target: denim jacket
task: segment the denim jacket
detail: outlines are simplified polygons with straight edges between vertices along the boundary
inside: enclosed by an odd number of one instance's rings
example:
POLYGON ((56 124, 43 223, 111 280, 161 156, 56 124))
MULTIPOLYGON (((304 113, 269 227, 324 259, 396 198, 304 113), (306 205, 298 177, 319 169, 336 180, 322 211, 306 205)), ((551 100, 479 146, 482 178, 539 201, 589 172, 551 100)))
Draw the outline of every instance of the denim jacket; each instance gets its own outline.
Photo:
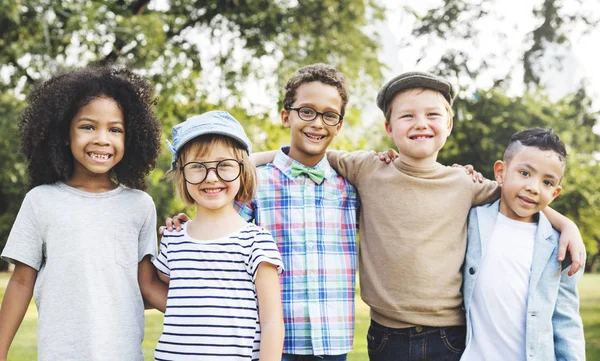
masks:
MULTIPOLYGON (((570 277, 567 275, 570 264, 569 258, 561 263, 557 261, 559 233, 553 229, 547 218, 540 212, 534 247, 527 303, 526 332, 526 361, 540 361, 565 360, 572 361, 585 360, 585 343, 581 318, 579 314, 579 300, 576 284, 583 274, 583 267, 577 274, 570 277)), ((481 239, 489 240, 493 232, 497 215, 499 211, 499 201, 470 209, 467 238, 467 251, 463 271, 463 296, 467 322, 467 345, 471 338, 473 330, 470 325, 470 313, 471 299, 478 274, 482 254, 481 239)))

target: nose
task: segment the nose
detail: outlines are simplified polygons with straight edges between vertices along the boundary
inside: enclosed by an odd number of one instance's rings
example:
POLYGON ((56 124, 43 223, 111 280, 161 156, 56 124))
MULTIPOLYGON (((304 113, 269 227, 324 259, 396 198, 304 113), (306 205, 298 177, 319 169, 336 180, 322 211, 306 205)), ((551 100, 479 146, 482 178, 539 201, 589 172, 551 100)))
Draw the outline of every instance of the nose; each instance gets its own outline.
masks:
POLYGON ((217 175, 217 171, 216 167, 211 167, 207 169, 207 172, 205 182, 212 183, 214 183, 219 179, 217 175))
POLYGON ((100 145, 106 145, 110 144, 109 140, 109 136, 108 132, 104 131, 99 131, 95 134, 97 135, 95 140, 94 143, 100 145))
POLYGON ((537 180, 533 177, 526 183, 526 190, 533 194, 538 194, 539 192, 539 184, 537 180))
POLYGON ((423 129, 427 127, 427 121, 426 116, 420 115, 416 115, 415 118, 415 127, 419 129, 423 129))

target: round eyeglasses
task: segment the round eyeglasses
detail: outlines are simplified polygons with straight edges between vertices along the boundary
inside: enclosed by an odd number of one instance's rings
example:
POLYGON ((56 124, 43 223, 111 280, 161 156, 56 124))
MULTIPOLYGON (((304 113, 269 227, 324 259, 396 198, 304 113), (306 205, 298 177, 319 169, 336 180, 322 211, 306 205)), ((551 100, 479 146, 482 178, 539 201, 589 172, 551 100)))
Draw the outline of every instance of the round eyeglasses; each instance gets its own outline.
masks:
POLYGON ((308 121, 313 121, 320 114, 324 124, 330 126, 334 126, 340 123, 343 117, 337 113, 332 111, 320 112, 311 107, 299 107, 299 108, 288 106, 287 109, 288 111, 293 110, 297 111, 298 115, 301 120, 308 121))
POLYGON ((206 179, 210 170, 214 168, 217 177, 226 182, 231 182, 236 180, 240 176, 243 165, 243 163, 233 159, 224 159, 219 161, 197 162, 189 162, 181 167, 185 181, 191 184, 200 184, 206 179), (216 163, 214 167, 209 167, 206 165, 212 163, 216 163))

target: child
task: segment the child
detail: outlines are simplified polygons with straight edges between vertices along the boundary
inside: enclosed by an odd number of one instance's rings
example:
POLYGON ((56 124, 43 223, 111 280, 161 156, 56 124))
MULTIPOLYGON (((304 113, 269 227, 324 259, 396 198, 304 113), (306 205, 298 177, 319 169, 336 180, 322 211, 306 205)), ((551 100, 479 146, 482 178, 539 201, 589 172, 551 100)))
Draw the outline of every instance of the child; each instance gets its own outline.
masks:
POLYGON ((356 254, 356 226, 358 202, 355 189, 332 169, 325 158, 325 151, 342 126, 348 97, 344 76, 334 68, 324 64, 314 64, 298 69, 286 83, 281 117, 283 125, 290 130, 291 144, 278 151, 273 162, 258 168, 259 187, 255 200, 241 209, 241 213, 272 232, 282 254, 286 272, 282 280, 285 336, 283 361, 301 360, 345 360, 353 345, 356 254))
POLYGON ((191 118, 173 128, 173 146, 168 146, 173 155, 171 171, 174 176, 178 193, 187 205, 196 204, 197 215, 178 232, 165 232, 161 242, 159 256, 153 260, 163 281, 169 284, 169 290, 163 330, 155 352, 156 360, 190 359, 197 360, 279 360, 282 352, 283 326, 280 290, 278 276, 283 270, 280 255, 270 233, 262 228, 246 222, 234 209, 234 201, 247 202, 252 199, 256 187, 254 167, 248 157, 252 147, 241 126, 228 112, 212 111, 191 118))
POLYGON ((0 311, 0 360, 6 360, 9 348, 33 295, 38 309, 38 360, 143 360, 141 345, 144 333, 144 294, 150 304, 160 308, 161 293, 166 296, 166 288, 158 279, 148 256, 156 253, 155 208, 151 196, 140 190, 145 188, 144 178, 155 165, 159 150, 161 128, 153 109, 155 103, 154 90, 145 80, 128 70, 111 67, 99 67, 75 70, 59 74, 32 90, 28 97, 29 106, 23 114, 20 126, 22 150, 27 160, 31 190, 27 193, 1 257, 15 264, 0 311))
POLYGON ((553 230, 548 220, 540 210, 546 207, 561 191, 560 182, 564 174, 566 151, 564 145, 552 130, 530 129, 513 135, 501 161, 494 163, 495 178, 502 187, 501 199, 496 202, 474 208, 470 211, 467 237, 468 243, 464 271, 464 299, 467 321, 467 345, 461 361, 494 360, 585 360, 585 345, 576 284, 583 272, 582 268, 574 278, 567 275, 568 261, 557 262, 559 232, 553 230))
MULTIPOLYGON (((461 269, 466 249, 466 224, 468 212, 473 205, 486 203, 499 197, 500 187, 489 180, 474 183, 461 169, 446 167, 437 162, 437 155, 452 130, 452 103, 454 92, 449 82, 427 73, 412 72, 400 75, 383 86, 377 97, 377 104, 386 116, 385 127, 389 137, 393 139, 399 151, 399 158, 387 165, 373 152, 328 152, 328 159, 333 168, 358 188, 362 206, 360 221, 360 281, 362 299, 370 306, 371 324, 367 337, 370 360, 414 360, 424 358, 428 360, 458 360, 464 348, 465 337, 464 316, 461 291, 462 277, 461 269)), ((579 233, 570 221, 551 210, 547 210, 566 239, 579 233), (565 236, 568 228, 572 234, 565 236)), ((571 251, 577 254, 584 248, 580 238, 571 251)))
MULTIPOLYGON (((281 253, 286 272, 281 279, 285 330, 285 337, 282 361, 310 360, 341 361, 346 360, 346 354, 353 348, 356 256, 356 220, 358 205, 356 190, 331 168, 325 156, 325 151, 342 126, 348 96, 344 76, 330 65, 314 64, 297 70, 287 82, 281 115, 283 125, 290 129, 291 146, 283 148, 268 157, 272 162, 258 168, 258 191, 254 200, 241 208, 240 215, 271 231, 281 253)), ((172 227, 168 218, 167 227, 172 227)), ((176 217, 175 226, 180 223, 176 217)))

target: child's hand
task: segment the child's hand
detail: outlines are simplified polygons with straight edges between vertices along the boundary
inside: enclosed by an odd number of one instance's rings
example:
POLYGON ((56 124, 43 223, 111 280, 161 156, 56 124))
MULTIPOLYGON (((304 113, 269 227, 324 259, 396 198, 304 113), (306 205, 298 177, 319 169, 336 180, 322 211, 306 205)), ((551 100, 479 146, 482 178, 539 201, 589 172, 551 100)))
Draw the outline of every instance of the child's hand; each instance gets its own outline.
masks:
POLYGON ((474 167, 470 164, 463 166, 455 163, 451 166, 457 168, 457 167, 464 168, 466 173, 467 174, 472 176, 473 183, 478 181, 478 182, 482 183, 485 179, 482 174, 474 170, 474 167))
POLYGON ((559 245, 558 260, 562 262, 565 258, 568 249, 572 262, 568 275, 571 276, 575 274, 585 263, 586 259, 586 250, 581 235, 577 226, 573 222, 573 225, 567 228, 562 230, 559 241, 559 245))
POLYGON ((174 218, 167 217, 165 221, 165 226, 161 226, 158 231, 160 235, 163 235, 165 230, 171 231, 175 228, 176 231, 181 231, 181 224, 186 222, 190 220, 188 216, 184 213, 180 213, 173 217, 174 218))
POLYGON ((386 151, 377 153, 378 156, 380 160, 385 162, 387 164, 391 163, 393 161, 399 156, 398 152, 391 148, 386 151))

